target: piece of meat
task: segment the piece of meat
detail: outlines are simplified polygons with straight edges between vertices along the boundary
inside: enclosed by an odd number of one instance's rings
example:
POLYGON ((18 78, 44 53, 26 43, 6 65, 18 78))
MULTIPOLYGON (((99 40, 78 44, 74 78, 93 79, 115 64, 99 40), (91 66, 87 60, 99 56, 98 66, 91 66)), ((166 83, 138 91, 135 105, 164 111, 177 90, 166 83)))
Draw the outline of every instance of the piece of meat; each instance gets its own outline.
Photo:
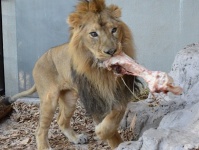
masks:
POLYGON ((124 53, 123 52, 111 58, 110 59, 103 62, 105 66, 108 70, 113 70, 116 75, 122 75, 126 74, 131 75, 138 76, 144 79, 148 84, 148 86, 150 90, 152 93, 155 92, 159 93, 160 92, 165 92, 163 93, 171 92, 174 94, 178 95, 182 93, 182 91, 183 91, 181 87, 175 86, 173 84, 173 79, 167 73, 158 71, 152 71, 148 70, 134 61, 134 60, 124 53))

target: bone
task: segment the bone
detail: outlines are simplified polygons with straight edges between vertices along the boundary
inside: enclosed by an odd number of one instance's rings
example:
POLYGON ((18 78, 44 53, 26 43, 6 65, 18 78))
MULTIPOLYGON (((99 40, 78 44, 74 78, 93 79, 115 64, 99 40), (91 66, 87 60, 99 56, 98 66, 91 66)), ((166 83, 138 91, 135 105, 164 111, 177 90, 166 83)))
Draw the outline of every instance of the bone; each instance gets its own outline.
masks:
POLYGON ((149 90, 153 93, 156 92, 156 93, 160 93, 161 92, 166 93, 170 92, 176 95, 178 95, 182 94, 183 91, 181 87, 177 86, 175 86, 172 77, 170 77, 167 73, 159 71, 151 71, 140 65, 134 60, 123 52, 121 52, 121 53, 115 56, 110 58, 110 59, 103 62, 103 63, 108 70, 112 70, 116 75, 120 76, 126 74, 136 76, 138 76, 144 79, 148 85, 149 90))

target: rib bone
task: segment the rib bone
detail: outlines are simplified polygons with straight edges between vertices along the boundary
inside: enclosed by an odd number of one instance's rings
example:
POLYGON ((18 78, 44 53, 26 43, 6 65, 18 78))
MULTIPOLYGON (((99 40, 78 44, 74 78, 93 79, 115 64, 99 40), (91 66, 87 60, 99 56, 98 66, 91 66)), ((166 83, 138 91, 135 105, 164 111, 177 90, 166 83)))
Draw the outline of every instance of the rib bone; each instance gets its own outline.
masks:
POLYGON ((138 76, 142 78, 147 82, 149 89, 152 93, 155 92, 159 93, 160 92, 165 92, 163 93, 171 92, 174 94, 178 95, 182 93, 182 88, 178 86, 174 86, 172 77, 170 77, 167 73, 158 71, 152 71, 148 70, 142 66, 135 62, 135 60, 134 60, 124 53, 122 51, 121 53, 115 56, 104 62, 105 67, 109 70, 113 70, 117 75, 122 75, 126 74, 131 75, 138 76))

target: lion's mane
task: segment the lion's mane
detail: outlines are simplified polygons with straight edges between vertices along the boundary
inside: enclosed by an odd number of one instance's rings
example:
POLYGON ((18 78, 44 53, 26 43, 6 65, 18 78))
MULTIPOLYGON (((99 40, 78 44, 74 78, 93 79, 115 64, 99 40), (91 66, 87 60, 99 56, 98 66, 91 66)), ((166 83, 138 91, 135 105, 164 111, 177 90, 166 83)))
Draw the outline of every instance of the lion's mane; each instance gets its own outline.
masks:
MULTIPOLYGON (((76 6, 76 11, 69 16, 68 21, 71 26, 71 38, 69 44, 69 51, 71 58, 71 74, 73 81, 77 86, 78 91, 81 100, 88 113, 96 117, 101 121, 105 115, 115 106, 125 106, 133 96, 132 94, 122 81, 121 78, 116 78, 114 74, 106 69, 102 68, 98 65, 98 60, 96 60, 94 55, 89 51, 82 41, 81 36, 87 33, 82 33, 82 29, 86 23, 88 23, 87 17, 94 17, 88 14, 100 15, 103 13, 109 15, 120 23, 121 28, 121 32, 119 36, 121 43, 122 50, 127 54, 132 57, 134 57, 134 46, 132 37, 129 29, 126 24, 119 19, 121 15, 121 10, 117 6, 113 5, 106 7, 104 0, 93 0, 89 1, 83 0, 76 6)), ((136 77, 132 76, 125 75, 123 78, 130 89, 136 93, 139 93, 139 81, 136 77)), ((104 23, 99 21, 99 25, 104 23)))

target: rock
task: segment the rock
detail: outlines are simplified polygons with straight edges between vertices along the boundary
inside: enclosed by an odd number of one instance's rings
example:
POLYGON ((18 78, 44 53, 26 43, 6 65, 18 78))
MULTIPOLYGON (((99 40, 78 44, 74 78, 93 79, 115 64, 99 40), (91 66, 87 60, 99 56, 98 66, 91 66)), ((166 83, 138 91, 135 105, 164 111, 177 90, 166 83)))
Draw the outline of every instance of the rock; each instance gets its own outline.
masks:
POLYGON ((183 94, 179 96, 174 95, 170 94, 166 95, 162 94, 150 94, 149 98, 143 101, 129 103, 127 110, 123 119, 121 123, 121 127, 124 128, 129 127, 135 115, 137 116, 136 120, 134 124, 134 132, 138 135, 139 139, 134 139, 138 141, 125 142, 119 145, 118 150, 139 150, 137 149, 146 150, 144 149, 151 150, 166 150, 170 149, 175 150, 194 150, 199 149, 199 86, 199 43, 188 46, 182 50, 178 52, 176 56, 169 75, 173 77, 175 84, 181 86, 183 89, 183 94))

